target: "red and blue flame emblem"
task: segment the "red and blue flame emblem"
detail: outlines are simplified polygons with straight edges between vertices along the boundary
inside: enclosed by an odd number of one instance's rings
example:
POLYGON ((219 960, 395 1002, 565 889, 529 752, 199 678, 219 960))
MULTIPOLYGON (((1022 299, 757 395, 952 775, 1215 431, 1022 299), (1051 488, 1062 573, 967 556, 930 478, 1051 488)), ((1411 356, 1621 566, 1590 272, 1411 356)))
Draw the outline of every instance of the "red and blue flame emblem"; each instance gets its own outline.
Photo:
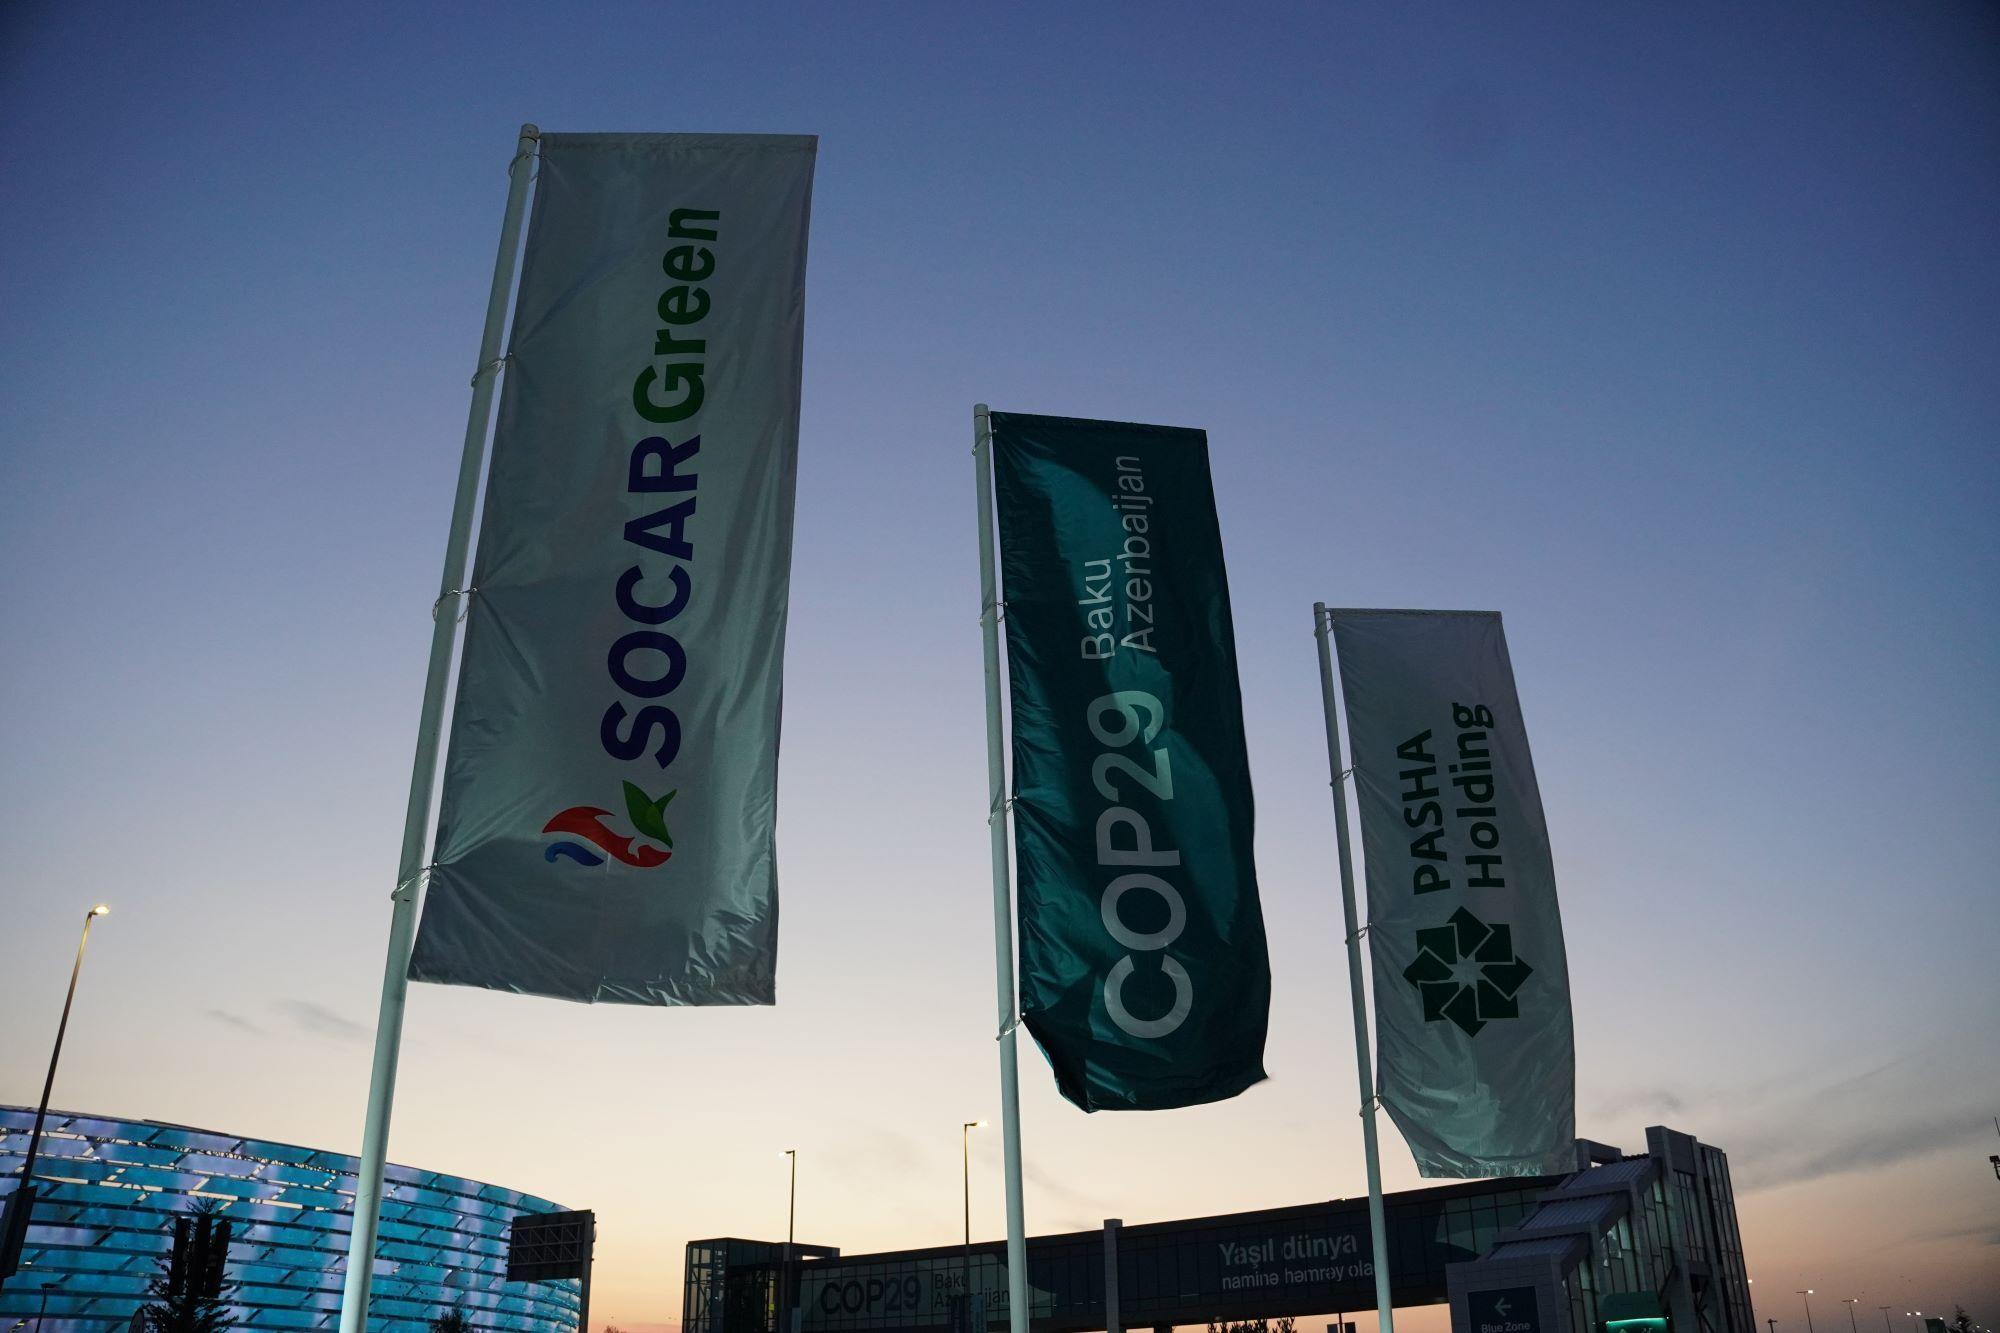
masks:
POLYGON ((608 822, 613 812, 593 806, 575 806, 560 811, 545 824, 542 833, 569 835, 545 847, 545 860, 554 864, 560 857, 588 867, 603 866, 606 855, 626 865, 646 870, 663 865, 672 857, 673 840, 664 819, 664 810, 677 794, 677 788, 655 799, 631 782, 624 783, 627 816, 639 835, 665 846, 657 846, 617 832, 608 822))

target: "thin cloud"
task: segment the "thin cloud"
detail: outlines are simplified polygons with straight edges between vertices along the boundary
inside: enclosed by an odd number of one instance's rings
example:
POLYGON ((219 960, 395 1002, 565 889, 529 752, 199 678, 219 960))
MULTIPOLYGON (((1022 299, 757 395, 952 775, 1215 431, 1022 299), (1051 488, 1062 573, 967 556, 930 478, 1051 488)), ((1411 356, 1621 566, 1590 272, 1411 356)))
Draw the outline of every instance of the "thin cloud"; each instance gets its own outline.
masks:
MULTIPOLYGON (((1754 1189, 1800 1183, 1828 1176, 1898 1164, 1952 1146, 1984 1139, 1988 1126, 1974 1106, 1917 1111, 1864 1126, 1828 1126, 1822 1134, 1807 1128, 1809 1117, 1783 1134, 1772 1134, 1730 1153, 1745 1186, 1754 1189)), ((1882 1115, 1881 1108, 1875 1108, 1872 1118, 1882 1115)))
POLYGON ((314 1002, 300 999, 289 999, 279 1002, 277 1007, 298 1027, 313 1034, 351 1041, 366 1041, 373 1035, 368 1028, 344 1017, 314 1002))
POLYGON ((1039 1190, 1073 1204, 1087 1205, 1096 1210, 1100 1202, 1096 1196, 1076 1189, 1064 1182, 1061 1178, 1024 1161, 1022 1165, 1023 1181, 1034 1186, 1039 1190))
POLYGON ((1631 1089, 1600 1101, 1592 1112, 1597 1119, 1613 1120, 1633 1112, 1663 1115, 1675 1115, 1687 1110, 1687 1103, 1679 1096, 1664 1087, 1655 1088, 1631 1089))
POLYGON ((209 1009, 205 1016, 214 1022, 256 1035, 265 1035, 263 1028, 251 1021, 241 1016, 222 1009, 209 1009))

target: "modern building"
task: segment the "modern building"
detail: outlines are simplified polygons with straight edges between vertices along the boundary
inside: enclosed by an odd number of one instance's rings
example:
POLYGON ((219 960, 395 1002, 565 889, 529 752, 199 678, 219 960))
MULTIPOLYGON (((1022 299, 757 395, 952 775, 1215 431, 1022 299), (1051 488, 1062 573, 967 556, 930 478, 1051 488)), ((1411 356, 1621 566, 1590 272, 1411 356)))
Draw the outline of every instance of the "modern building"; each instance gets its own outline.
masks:
MULTIPOLYGON (((237 1330, 280 1333, 337 1328, 358 1161, 347 1155, 165 1124, 51 1111, 36 1164, 37 1197, 19 1272, 0 1287, 0 1333, 126 1333, 174 1244, 175 1221, 199 1199, 214 1200, 231 1224, 227 1297, 237 1330)), ((518 1216, 563 1211, 555 1204, 512 1189, 392 1164, 386 1170, 369 1325, 371 1333, 419 1333, 446 1308, 460 1310, 481 1333, 573 1333, 577 1325, 579 1282, 509 1282, 505 1275, 510 1226, 518 1216)), ((0 1204, 17 1188, 34 1117, 33 1108, 0 1107, 0 1204)))
MULTIPOLYGON (((1687 1135, 1654 1127, 1646 1153, 1628 1157, 1602 1145, 1579 1140, 1576 1170, 1567 1174, 1456 1183, 1394 1193, 1385 1199, 1392 1298, 1398 1307, 1449 1303, 1456 1333, 1756 1333, 1725 1156, 1687 1135)), ((1107 1280, 1115 1261, 1118 1325, 1128 1330, 1373 1311, 1376 1295, 1367 1200, 1363 1198, 1029 1238, 1027 1283, 1033 1333, 1086 1333, 1111 1327, 1107 1280)), ((683 1333, 922 1333, 1004 1329, 1008 1321, 1004 1242, 843 1256, 836 1248, 724 1238, 688 1244, 683 1333)))

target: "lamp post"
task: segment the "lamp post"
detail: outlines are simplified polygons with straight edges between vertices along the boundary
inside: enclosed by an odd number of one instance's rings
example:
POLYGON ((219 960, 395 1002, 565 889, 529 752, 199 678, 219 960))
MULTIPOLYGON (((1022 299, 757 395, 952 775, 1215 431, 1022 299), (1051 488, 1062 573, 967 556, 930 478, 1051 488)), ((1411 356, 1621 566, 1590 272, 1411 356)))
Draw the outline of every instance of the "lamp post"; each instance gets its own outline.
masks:
POLYGON ((22 1188, 31 1185, 50 1098, 92 921, 97 917, 107 915, 111 909, 103 904, 97 904, 86 913, 78 948, 52 1053, 22 1172, 22 1188))
POLYGON ((1859 1298, 1842 1298, 1842 1302, 1849 1306, 1851 1333, 1858 1333, 1858 1327, 1855 1321, 1855 1307, 1859 1298))
POLYGON ((1808 1333, 1814 1333, 1809 1297, 1814 1293, 1813 1289, 1803 1289, 1794 1293, 1801 1295, 1805 1308, 1806 1316, 1808 1323, 1808 1333))
POLYGON ((1891 1306, 1886 1305, 1878 1307, 1884 1317, 1885 1325, 1885 1333, 1894 1333, 1890 1319, 1889 1313, 1891 1306))
POLYGON ((56 1284, 52 1281, 42 1281, 40 1285, 40 1305, 35 1324, 35 1333, 39 1333, 45 1319, 49 1292, 50 1288, 56 1284))
POLYGON ((791 1281, 793 1249, 795 1238, 797 1153, 796 1148, 784 1150, 784 1154, 790 1161, 787 1236, 781 1280, 781 1305, 782 1333, 791 1333, 791 1281))
POLYGON ((962 1124, 962 1166, 964 1217, 964 1260, 963 1285, 967 1326, 970 1330, 972 1319, 972 1287, 970 1274, 972 1265, 970 1234, 969 1171, 969 1133, 971 1129, 985 1126, 984 1120, 971 1121, 962 1124))

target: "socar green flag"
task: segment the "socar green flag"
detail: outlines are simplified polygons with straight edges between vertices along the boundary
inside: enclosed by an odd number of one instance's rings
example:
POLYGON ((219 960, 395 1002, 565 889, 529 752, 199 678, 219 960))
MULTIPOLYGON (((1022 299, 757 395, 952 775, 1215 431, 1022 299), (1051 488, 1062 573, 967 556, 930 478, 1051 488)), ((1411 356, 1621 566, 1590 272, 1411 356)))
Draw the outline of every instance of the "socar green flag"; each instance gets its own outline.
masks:
POLYGON ((444 775, 434 865, 409 972, 411 978, 573 999, 645 1004, 771 1004, 778 918, 775 854, 776 783, 799 416, 808 214, 817 142, 812 136, 544 134, 469 597, 465 647, 444 775))

